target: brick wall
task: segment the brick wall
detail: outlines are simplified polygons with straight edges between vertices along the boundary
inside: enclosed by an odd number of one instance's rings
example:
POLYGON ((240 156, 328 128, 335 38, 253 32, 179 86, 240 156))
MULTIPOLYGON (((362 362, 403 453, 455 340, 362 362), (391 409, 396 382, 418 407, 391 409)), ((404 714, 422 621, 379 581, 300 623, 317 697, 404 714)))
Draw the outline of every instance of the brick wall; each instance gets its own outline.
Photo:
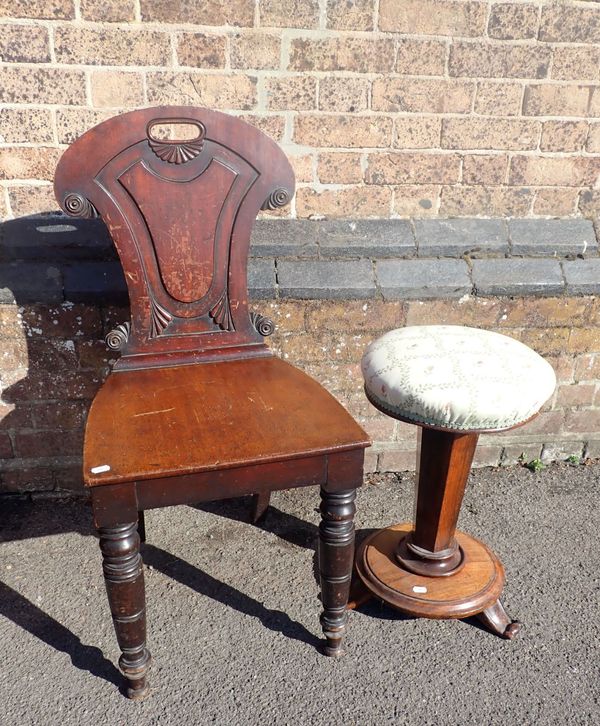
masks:
POLYGON ((600 155, 600 3, 575 1, 411 0, 129 0, 0 0, 0 217, 7 218, 56 208, 49 185, 60 149, 86 128, 113 114, 142 105, 167 103, 202 104, 240 114, 282 143, 295 165, 299 187, 290 215, 299 217, 481 216, 598 215, 600 155))
MULTIPOLYGON (((574 457, 600 457, 600 302, 595 298, 587 296, 552 298, 471 298, 467 300, 403 301, 256 301, 255 308, 273 317, 279 327, 271 342, 275 351, 316 378, 341 401, 373 437, 374 445, 367 453, 368 471, 397 471, 415 468, 416 427, 396 421, 377 412, 364 397, 358 361, 367 342, 383 332, 398 325, 441 322, 476 324, 514 337, 542 352, 556 369, 559 381, 556 393, 538 418, 517 431, 482 436, 476 455, 478 465, 516 464, 522 455, 528 461, 540 457, 546 462, 574 457)), ((107 373, 110 355, 100 337, 129 316, 126 307, 65 303, 57 305, 39 304, 13 305, 0 303, 0 334, 2 341, 0 372, 4 389, 0 412, 0 493, 26 491, 81 490, 81 454, 85 416, 93 396, 107 373)))
MULTIPOLYGON (((600 258, 592 224, 587 220, 481 220, 422 220, 415 225, 403 220, 322 221, 264 220, 257 224, 251 249, 249 280, 252 308, 272 318, 278 327, 270 342, 275 352, 315 377, 342 402, 367 430, 375 443, 366 456, 369 470, 392 471, 414 468, 416 428, 379 414, 364 397, 359 361, 368 342, 394 327, 419 324, 463 324, 503 332, 533 347, 553 364, 560 384, 538 419, 510 433, 482 436, 476 462, 483 465, 515 464, 521 455, 528 461, 600 456, 600 258)), ((124 279, 105 228, 100 221, 28 217, 0 224, 0 388, 0 492, 81 490, 81 453, 85 417, 91 401, 108 371, 112 354, 102 341, 105 334, 129 317, 124 279)))

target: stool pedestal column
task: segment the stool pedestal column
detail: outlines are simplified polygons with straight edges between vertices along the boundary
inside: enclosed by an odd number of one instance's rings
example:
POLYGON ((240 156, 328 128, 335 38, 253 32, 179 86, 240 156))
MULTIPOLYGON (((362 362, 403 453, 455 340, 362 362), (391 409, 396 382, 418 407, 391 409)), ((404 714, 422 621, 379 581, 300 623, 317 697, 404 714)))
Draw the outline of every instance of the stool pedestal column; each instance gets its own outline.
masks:
POLYGON ((445 618, 460 618, 475 615, 492 631, 506 638, 513 638, 521 624, 509 620, 499 600, 504 583, 504 569, 496 556, 481 541, 455 530, 478 438, 479 433, 420 428, 414 525, 400 524, 375 533, 364 541, 357 554, 357 571, 366 588, 373 594, 399 610, 418 617, 445 618))

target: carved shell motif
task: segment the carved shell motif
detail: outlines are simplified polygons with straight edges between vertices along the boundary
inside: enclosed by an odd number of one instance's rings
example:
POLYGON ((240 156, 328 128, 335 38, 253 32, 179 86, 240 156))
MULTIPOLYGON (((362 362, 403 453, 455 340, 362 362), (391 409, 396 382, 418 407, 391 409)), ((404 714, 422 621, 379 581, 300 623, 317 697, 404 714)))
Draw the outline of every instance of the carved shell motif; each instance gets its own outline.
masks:
POLYGON ((172 319, 172 315, 154 300, 151 300, 151 337, 154 338, 160 336, 172 319))
POLYGON ((148 142, 150 147, 157 157, 163 161, 172 164, 180 164, 185 163, 198 156, 201 152, 204 145, 204 139, 206 134, 206 130, 203 124, 196 120, 174 119, 165 119, 161 120, 155 120, 149 123, 147 129, 148 142), (159 139, 152 135, 152 128, 160 124, 167 124, 170 123, 183 123, 192 125, 196 127, 198 131, 198 135, 193 139, 176 141, 165 139, 159 139))
POLYGON ((218 301, 209 312, 210 316, 221 329, 221 330, 228 331, 234 330, 233 321, 231 315, 227 291, 225 291, 218 301))

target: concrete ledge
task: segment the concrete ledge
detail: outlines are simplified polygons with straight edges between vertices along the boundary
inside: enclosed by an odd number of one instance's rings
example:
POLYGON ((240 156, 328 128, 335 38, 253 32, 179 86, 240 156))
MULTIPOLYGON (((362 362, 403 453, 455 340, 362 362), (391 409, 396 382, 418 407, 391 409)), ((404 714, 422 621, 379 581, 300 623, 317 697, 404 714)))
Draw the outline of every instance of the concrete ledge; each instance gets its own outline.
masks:
MULTIPOLYGON (((600 292, 600 263, 598 243, 591 221, 582 219, 511 219, 349 220, 310 221, 266 219, 257 221, 252 237, 249 270, 249 295, 255 299, 291 298, 306 299, 423 299, 459 297, 463 295, 585 295, 600 292)), ((0 302, 61 302, 120 303, 128 300, 124 278, 108 233, 100 220, 74 220, 58 215, 19 218, 0 225, 0 293, 0 302)))

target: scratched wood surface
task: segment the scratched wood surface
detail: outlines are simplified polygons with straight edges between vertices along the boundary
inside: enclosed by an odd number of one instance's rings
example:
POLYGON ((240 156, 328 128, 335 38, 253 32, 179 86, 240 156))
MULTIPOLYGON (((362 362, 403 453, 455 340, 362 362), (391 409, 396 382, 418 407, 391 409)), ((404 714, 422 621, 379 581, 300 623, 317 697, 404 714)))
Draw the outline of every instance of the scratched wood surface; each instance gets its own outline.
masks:
POLYGON ((206 471, 366 446, 369 439, 340 404, 312 378, 278 358, 270 357, 124 372, 110 376, 94 401, 90 412, 84 450, 84 464, 87 483, 91 486, 121 481, 206 471), (93 474, 90 470, 100 466, 111 466, 109 471, 93 474))
POLYGON ((193 362, 209 356, 265 355, 263 339, 249 320, 246 271, 249 242, 253 224, 260 208, 271 209, 288 204, 294 193, 294 174, 285 154, 271 139, 247 123, 226 114, 196 107, 158 107, 130 112, 101 123, 79 138, 62 156, 55 175, 55 193, 60 206, 68 215, 84 217, 101 216, 107 225, 123 265, 131 306, 131 330, 115 369, 193 362), (157 130, 175 123, 192 128, 191 138, 161 138, 157 130))

